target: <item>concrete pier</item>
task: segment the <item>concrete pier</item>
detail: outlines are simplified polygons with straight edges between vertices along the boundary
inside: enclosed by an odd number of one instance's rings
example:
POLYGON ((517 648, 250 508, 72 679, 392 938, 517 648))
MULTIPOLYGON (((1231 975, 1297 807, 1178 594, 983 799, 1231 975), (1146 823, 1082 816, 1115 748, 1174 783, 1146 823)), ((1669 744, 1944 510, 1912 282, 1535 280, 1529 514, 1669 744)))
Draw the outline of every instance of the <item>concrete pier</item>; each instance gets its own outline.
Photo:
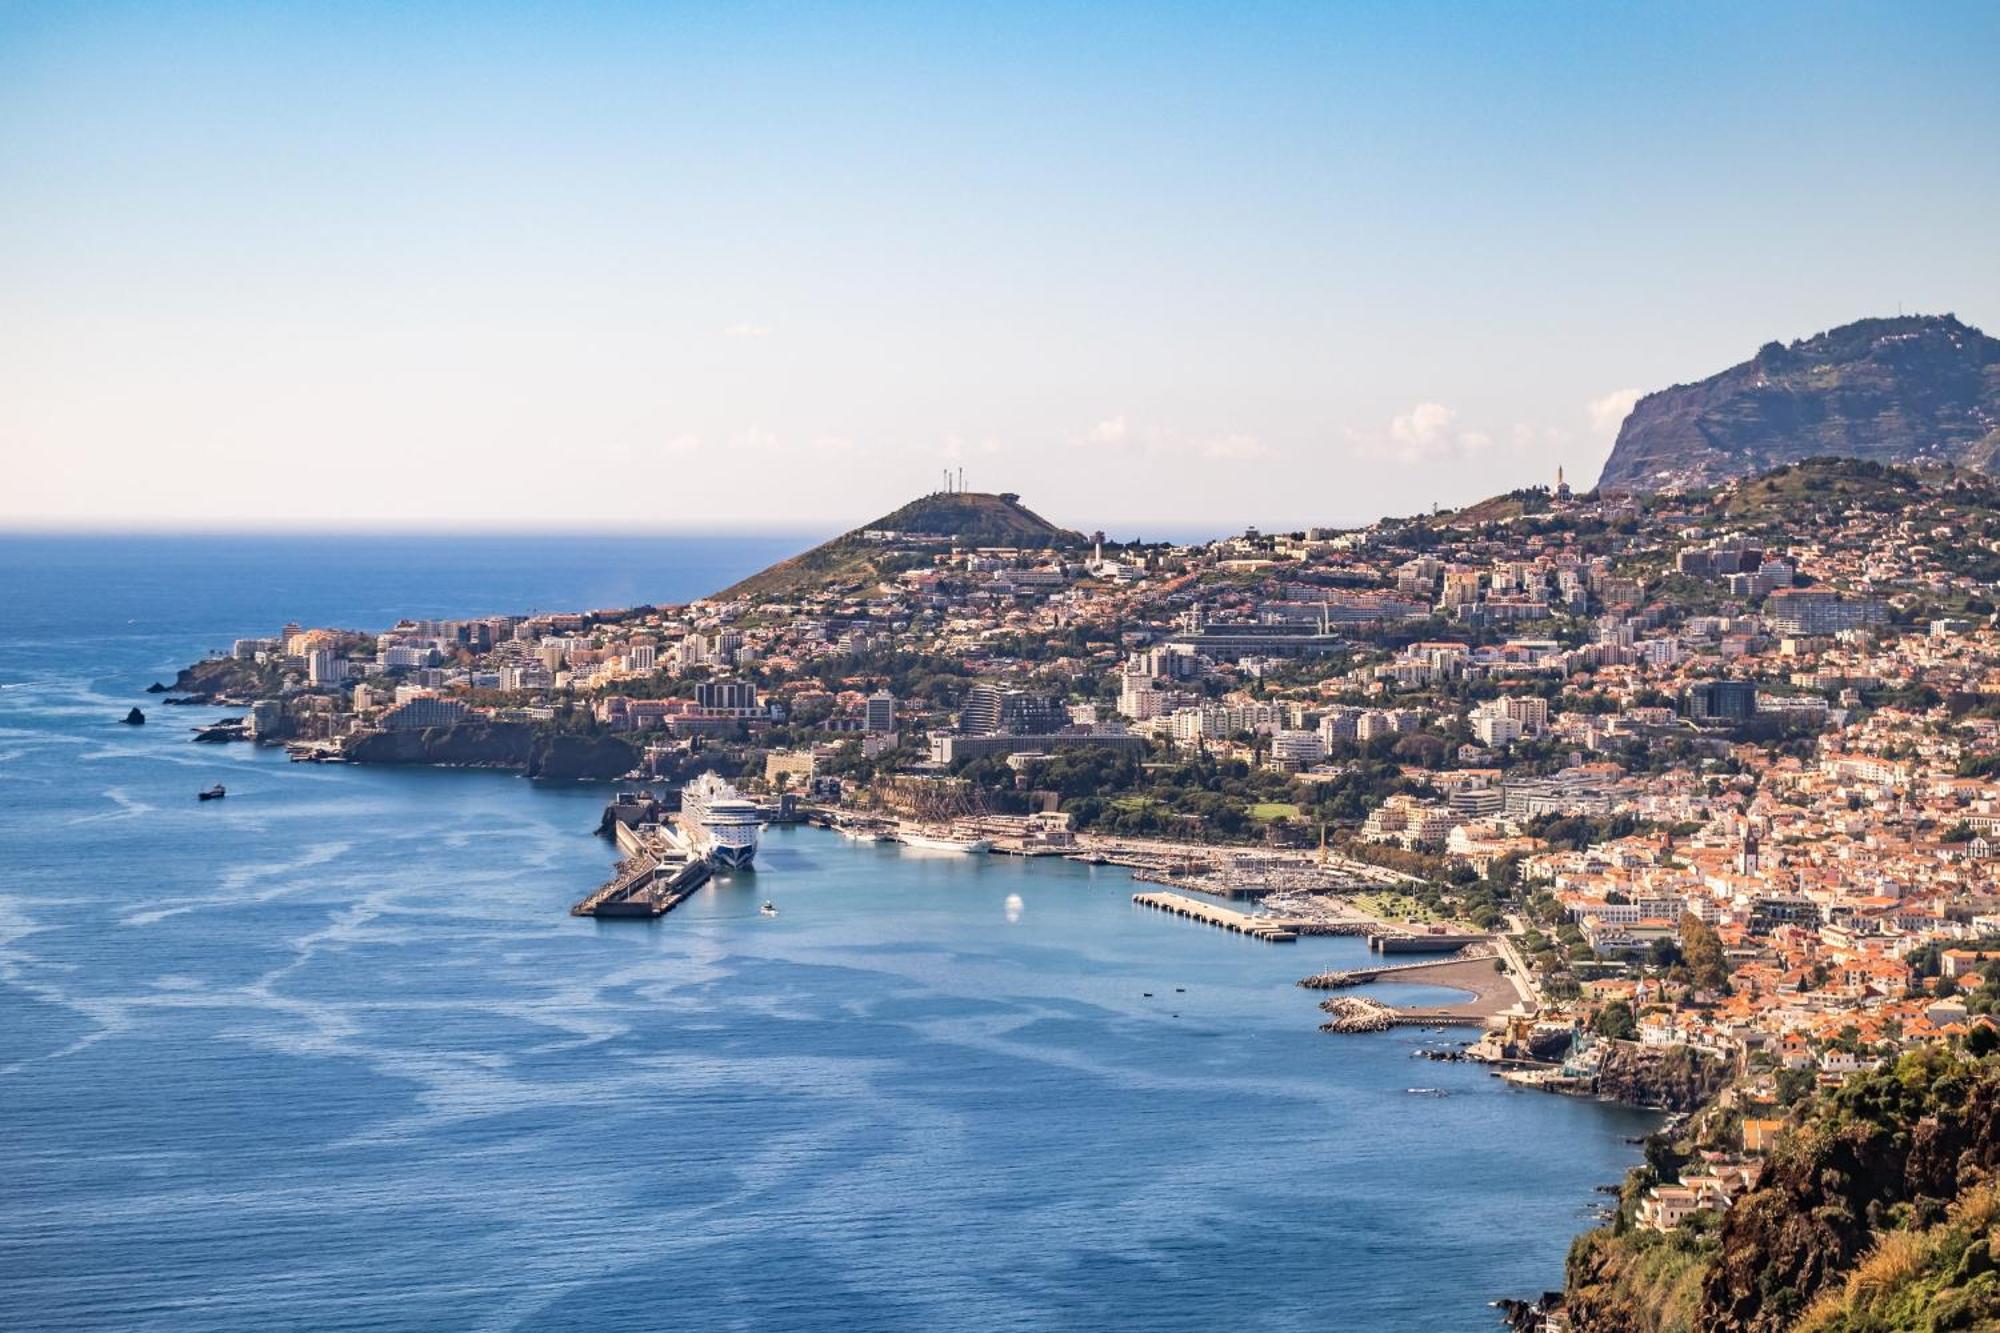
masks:
POLYGON ((1455 952, 1470 945, 1485 942, 1490 938, 1482 934, 1454 934, 1381 930, 1370 934, 1370 948, 1379 953, 1444 953, 1455 952))
MULTIPOLYGON (((604 918, 654 918, 666 914, 710 879, 712 871, 704 859, 643 844, 618 866, 611 879, 571 909, 571 915, 604 918)), ((622 848, 626 842, 622 825, 619 840, 622 848)))
MULTIPOLYGON (((1301 980, 1298 984, 1307 989, 1332 989, 1363 984, 1387 978, 1394 979, 1398 973, 1412 973, 1448 967, 1467 960, 1468 956, 1447 959, 1388 964, 1379 966, 1324 972, 1301 980)), ((1404 979, 1419 980, 1423 978, 1412 977, 1404 979)))
POLYGON ((1133 895, 1132 902, 1270 942, 1294 942, 1299 935, 1298 923, 1275 918, 1254 916, 1214 904, 1201 902, 1175 893, 1146 892, 1133 895))

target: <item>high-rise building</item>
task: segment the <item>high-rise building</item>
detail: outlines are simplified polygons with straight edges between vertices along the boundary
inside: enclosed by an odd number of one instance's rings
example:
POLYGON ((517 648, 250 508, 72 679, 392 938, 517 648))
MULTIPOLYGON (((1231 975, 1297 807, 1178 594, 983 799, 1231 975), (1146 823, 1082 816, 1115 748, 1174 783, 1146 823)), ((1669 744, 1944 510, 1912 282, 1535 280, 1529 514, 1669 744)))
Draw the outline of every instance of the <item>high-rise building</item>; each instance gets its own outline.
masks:
POLYGON ((1006 688, 981 681, 970 688, 960 716, 960 731, 967 735, 1024 734, 1057 731, 1069 721, 1061 701, 1020 689, 1006 688))
POLYGON ((1886 607, 1879 599, 1861 597, 1847 598, 1833 592, 1819 589, 1780 588, 1770 594, 1765 604, 1765 615, 1777 634, 1801 636, 1830 635, 1844 630, 1877 627, 1887 619, 1886 607))
POLYGON ((314 649, 307 656, 309 682, 316 686, 337 684, 345 678, 346 662, 329 649, 314 649))
POLYGON ((1694 722, 1734 722, 1747 720, 1755 715, 1757 687, 1754 682, 1734 680, 1697 681, 1687 687, 1685 694, 1686 716, 1694 722))
POLYGON ((755 684, 742 680, 727 679, 700 682, 695 688, 695 703, 704 710, 713 713, 733 713, 741 715, 753 712, 758 708, 758 696, 755 684))
POLYGON ((1501 714, 1519 723, 1523 735, 1538 735, 1548 726, 1548 701, 1537 696, 1504 696, 1495 702, 1501 714))
POLYGON ((1123 715, 1134 720, 1146 720, 1159 716, 1164 712, 1168 696, 1157 688, 1153 677, 1143 673, 1134 672, 1128 669, 1122 676, 1118 711, 1123 715))
POLYGON ((386 711, 377 719, 377 726, 386 731, 417 730, 456 725, 468 716, 468 708, 459 701, 441 699, 424 695, 418 695, 404 700, 386 711))
POLYGON ((895 730, 895 698, 887 689, 881 689, 868 696, 864 706, 864 731, 870 733, 885 733, 895 730))

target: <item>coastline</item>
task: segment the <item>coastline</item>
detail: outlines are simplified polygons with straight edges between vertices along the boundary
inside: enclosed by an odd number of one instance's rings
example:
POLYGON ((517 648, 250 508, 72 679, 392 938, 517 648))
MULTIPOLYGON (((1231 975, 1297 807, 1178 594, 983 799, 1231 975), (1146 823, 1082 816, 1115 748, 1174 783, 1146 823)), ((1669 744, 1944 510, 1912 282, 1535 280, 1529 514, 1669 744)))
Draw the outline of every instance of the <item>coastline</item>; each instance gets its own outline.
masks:
MULTIPOLYGON (((479 772, 427 765, 434 773, 381 765, 364 769, 289 768, 276 752, 250 753, 248 747, 226 756, 190 747, 173 727, 131 736, 117 731, 131 758, 105 758, 102 780, 123 786, 134 799, 164 813, 139 814, 140 806, 112 808, 119 818, 89 825, 93 847, 118 855, 121 864, 148 867, 129 892, 143 907, 165 892, 163 907, 179 914, 123 935, 129 946, 117 959, 91 957, 73 977, 87 979, 92 967, 149 959, 154 948, 179 950, 191 939, 213 948, 223 937, 232 949, 257 960, 260 950, 276 949, 271 967, 282 966, 292 959, 290 940, 325 930, 327 921, 347 922, 341 929, 342 964, 337 973, 318 967, 288 972, 279 996, 288 1004, 309 1002, 306 987, 350 982, 364 990, 355 1017, 392 1012, 381 1005, 401 1005, 408 997, 406 983, 389 980, 436 948, 441 958, 455 961, 452 977, 469 977, 490 968, 506 985, 529 983, 528 993, 492 1006, 494 1013, 534 1014, 549 1007, 548 985, 560 1003, 551 1013, 561 1025, 578 1025, 589 1033, 627 1028, 629 1035, 587 1049, 587 1064, 622 1070, 633 1053, 644 1059, 661 1054, 644 1045, 630 1053, 634 1041, 658 1028, 658 1001, 651 992, 688 999, 650 982, 644 1001, 631 992, 634 941, 643 943, 646 954, 669 957, 717 932, 747 931, 742 938, 754 956, 781 947, 789 932, 814 928, 813 898, 820 895, 841 920, 848 916, 845 894, 880 894, 875 884, 883 859, 857 849, 857 855, 833 858, 847 876, 837 889, 800 886, 797 862, 786 856, 786 840, 774 841, 774 860, 753 892, 779 897, 785 914, 776 922, 756 921, 746 927, 723 914, 724 893, 694 895, 665 929, 626 926, 560 928, 543 919, 551 903, 567 903, 573 884, 602 866, 603 844, 574 836, 606 796, 553 790, 533 794, 519 784, 449 777, 458 772, 479 772), (186 797, 190 764, 221 764, 230 774, 255 770, 256 780, 247 779, 239 795, 246 798, 197 811, 186 797), (388 799, 335 799, 315 818, 310 844, 298 846, 299 822, 269 819, 290 798, 325 804, 326 798, 373 792, 388 799), (463 870, 466 847, 491 858, 478 863, 482 868, 476 897, 458 900, 442 886, 463 870), (226 853, 229 864, 245 863, 260 877, 240 890, 213 883, 219 854, 226 853), (198 841, 186 849, 184 871, 176 860, 181 828, 198 841), (182 905, 198 898, 227 899, 191 913, 182 905), (157 765, 160 781, 145 782, 145 765, 157 765), (295 896, 263 902, 261 896, 284 890, 295 896), (536 852, 552 828, 560 840, 536 852), (500 966, 502 955, 518 955, 522 961, 500 966), (307 869, 276 869, 305 859, 307 869), (595 943, 602 936, 617 942, 614 949, 595 943), (378 960, 393 970, 386 977, 378 975, 378 960), (552 947, 561 951, 555 959, 540 952, 552 947), (511 941, 496 954, 495 938, 511 941), (548 866, 571 867, 551 877, 548 866)), ((1368 1135, 1413 1132, 1405 1150, 1415 1155, 1451 1142, 1451 1136, 1411 1128, 1425 1118, 1488 1114, 1486 1108, 1518 1101, 1486 1093, 1483 1078, 1475 1083, 1460 1076, 1473 1072, 1440 1070, 1428 1078, 1408 1066, 1408 1042, 1366 1043, 1338 1050, 1310 1029, 1313 1011, 1304 1007, 1317 997, 1297 996, 1288 989, 1295 973, 1306 970, 1289 957, 1259 947, 1228 948, 1223 942, 1156 922, 1118 948, 1132 979, 1117 985, 1129 1013, 1110 1008, 1110 1028, 1071 1024, 1047 1034, 1042 1041, 1093 1043, 1090 1058, 1054 1077, 1078 1081, 1061 1104, 1045 1114, 1067 1115, 1079 1089, 1111 1099, 1106 1125, 1131 1130, 1170 1108, 1189 1123, 1200 1123, 1207 1132, 1162 1146, 1172 1150, 1161 1180, 1244 1180, 1259 1155, 1227 1151, 1210 1163, 1200 1156, 1216 1138, 1250 1144, 1267 1135, 1330 1163, 1333 1175, 1349 1179, 1348 1152, 1327 1142, 1324 1124, 1290 1110, 1290 1096, 1266 1103, 1268 1095, 1287 1081, 1299 1081, 1302 1090, 1320 1079, 1326 1097, 1362 1098, 1362 1105, 1387 1096, 1386 1107, 1411 1113, 1402 1117, 1357 1110, 1372 1127, 1368 1135), (1279 990, 1247 988, 1216 1019, 1203 1022, 1200 1008, 1184 1013, 1185 1023, 1175 1023, 1168 1006, 1171 984, 1156 1001, 1158 1013, 1137 996, 1163 964, 1157 960, 1179 958, 1175 967, 1193 990, 1213 1002, 1215 981, 1278 964, 1279 990), (1089 1070, 1116 1071, 1132 1059, 1134 1049, 1170 1045, 1158 1057, 1147 1054, 1149 1088, 1135 1100, 1124 1076, 1088 1075, 1089 1070), (1404 1084, 1436 1083, 1464 1090, 1465 1095, 1439 1100, 1409 1097, 1404 1084), (1273 1003, 1292 1016, 1283 1025, 1287 1032, 1259 1024, 1256 1015, 1273 1003), (1249 1062, 1245 1053, 1267 1046, 1294 1053, 1290 1060, 1249 1062), (1224 1111, 1244 1100, 1216 1093, 1240 1084, 1245 1100, 1241 1109, 1224 1111)), ((1512 1263, 1501 1289, 1523 1289, 1546 1281, 1567 1239, 1569 1213, 1588 1200, 1591 1177, 1571 1174, 1568 1184, 1547 1191, 1559 1194, 1564 1204, 1532 1228, 1538 1244, 1524 1247, 1518 1239, 1473 1264, 1473 1270, 1493 1270, 1495 1264, 1512 1263), (1522 1270, 1517 1262, 1523 1251, 1541 1256, 1522 1270)), ((649 1103, 644 1123, 628 1123, 612 1115, 634 1098, 625 1091, 605 1101, 590 1094, 567 1118, 579 1115, 590 1134, 615 1138, 655 1127, 660 1114, 685 1112, 672 1100, 679 1093, 643 1063, 619 1077, 649 1080, 632 1084, 649 1103)), ((728 1021, 729 1046, 739 1053, 762 1049, 783 1031, 774 1027, 768 988, 790 989, 774 977, 743 977, 743 998, 729 1004, 747 1006, 751 1014, 740 1022, 722 1018, 703 981, 705 1022, 728 1021)), ((1253 1226, 1269 1223, 1288 1236, 1315 1238, 1328 1254, 1345 1252, 1359 1239, 1339 1209, 1325 1209, 1307 1195, 1289 1203, 1284 1215, 1263 1220, 1245 1213, 1253 1226)), ((860 1007, 829 1007, 841 1027, 800 1029, 798 1035, 821 1042, 828 1033, 866 1031, 869 1008, 899 1002, 912 977, 932 975, 927 961, 906 975, 886 971, 880 987, 870 981, 870 992, 860 1007)), ((981 1044, 954 1077, 990 1077, 996 1058, 1008 1060, 1001 1080, 988 1096, 1006 1099, 1037 1086, 1051 1076, 1039 1064, 1015 1070, 1004 1048, 981 1044)), ((508 1059, 507 1084, 529 1094, 547 1029, 526 1032, 520 1051, 482 1020, 479 1049, 508 1059)), ((1483 1311, 1491 1280, 1479 1271, 1441 1276, 1433 1272, 1436 1308, 1462 1309, 1465 1327, 1483 1311)), ((1355 1275, 1350 1309, 1408 1312, 1407 1283, 1375 1264, 1372 1277, 1355 1275), (1383 1284, 1372 1297, 1368 1282, 1383 1284)), ((944 875, 943 885, 1003 884, 1015 866, 1025 865, 1011 858, 988 858, 976 878, 956 879, 969 865, 937 856, 905 869, 925 876, 944 875)), ((1263 1272, 1255 1252, 1230 1260, 1266 1299, 1301 1302, 1302 1309, 1314 1299, 1309 1292, 1289 1294, 1289 1263, 1263 1272)), ((428 1033, 422 1044, 428 1058, 453 1056, 463 1024, 428 1009, 406 1030, 428 1033)), ((1000 904, 991 903, 992 918, 977 917, 955 953, 946 955, 976 960, 1014 933, 999 931, 1000 904)), ((938 918, 932 907, 948 907, 951 919, 965 916, 962 893, 928 890, 910 900, 915 930, 933 930, 938 918)), ((380 1087, 375 1082, 352 1075, 320 1100, 346 1114, 345 1086, 367 1093, 370 1101, 398 1107, 396 1074, 380 1087)), ((773 1129, 753 1100, 753 1117, 740 1127, 746 1136, 719 1142, 717 1149, 750 1158, 766 1146, 773 1129)), ((951 985, 976 1014, 1004 1001, 1018 981, 997 988, 976 974, 951 985)), ((114 994, 147 994, 151 976, 170 973, 200 978, 206 972, 186 958, 169 966, 152 965, 129 980, 113 979, 114 994)), ((166 1025, 199 1018, 202 1009, 159 1009, 148 1049, 176 1053, 177 1032, 166 1025)), ((120 1078, 132 1048, 119 1040, 90 1049, 64 1065, 71 1078, 94 1071, 104 1058, 120 1058, 120 1078)), ((77 814, 102 815, 96 790, 75 791, 73 782, 52 788, 57 802, 46 814, 64 818, 73 802, 82 802, 77 814)), ((952 1041, 931 1050, 927 1044, 917 1061, 920 1099, 935 1097, 934 1089, 922 1088, 923 1066, 958 1071, 960 1046, 952 1041)), ((1626 1151, 1595 1114, 1569 1116, 1579 1132, 1590 1130, 1607 1161, 1621 1160, 1626 1151)), ((1184 1285, 1185 1276, 1163 1270, 1154 1284, 1180 1298, 1218 1290, 1213 1273, 1202 1273, 1199 1288, 1184 1285)), ((625 1193, 655 1177, 684 1173, 660 1170, 638 1158, 616 1166, 625 1193)), ((1570 1107, 1518 1107, 1501 1112, 1499 1123, 1516 1127, 1547 1123, 1546 1111, 1561 1117, 1570 1107)), ((456 1160, 449 1119, 429 1136, 429 1161, 456 1160)), ((402 1268, 392 1257, 380 1264, 380 1287, 397 1294, 411 1290, 402 1268)), ((822 979, 824 960, 800 954, 803 970, 791 984, 806 994, 822 979)), ((556 1165, 529 1160, 534 1170, 557 1182, 566 1178, 552 1172, 571 1171, 585 1158, 569 1147, 556 1165)), ((1183 1327, 1172 1311, 1141 1306, 1133 1317, 1153 1328, 1183 1327)), ((1085 943, 1092 968, 1063 975, 1081 977, 1094 1005, 1100 986, 1093 974, 1106 955, 1085 943)), ((171 1087, 183 1078, 199 1082, 204 1066, 198 1061, 151 1075, 171 1087)), ((399 1179, 430 1180, 425 1159, 405 1162, 388 1150, 399 1179)), ((273 1065, 273 1078, 290 1079, 291 1055, 279 1047, 259 1047, 260 1058, 281 1062, 273 1065)), ((67 930, 37 934, 35 948, 55 959, 61 959, 67 930)), ((814 1079, 787 1088, 802 1110, 819 1111, 814 1079)), ((267 1169, 283 1180, 290 1151, 284 1144, 266 1144, 267 1169)), ((1028 893, 1027 920, 1049 922, 1048 894, 1028 893)), ((1127 851, 1169 855, 1174 843, 1125 839, 1127 851)), ((1049 956, 1023 952, 1018 965, 1023 977, 1049 966, 1049 956)), ((1051 866, 1049 876, 1030 874, 1028 882, 1058 884, 1081 866, 1051 866)), ((1203 1205, 1193 1196, 1157 1220, 1157 1226, 1196 1216, 1183 1210, 1203 1205)), ((344 997, 311 997, 317 1012, 340 1014, 344 997)), ((1070 1000, 1046 1002, 1024 1011, 1024 1017, 1063 1012, 1070 1000)), ((914 1010, 908 1017, 921 1036, 936 1022, 936 1015, 914 1010)), ((351 1042, 359 1050, 381 1045, 403 1029, 401 1024, 365 1042, 351 1042)), ((469 1272, 484 1272, 477 1260, 456 1247, 451 1253, 469 1272)), ((853 1110, 839 1099, 823 1104, 832 1121, 853 1110)), ((1068 1245, 1058 1225, 1043 1236, 1042 1245, 1068 1245)), ((901 1059, 906 1037, 885 1048, 883 1059, 901 1059)), ((534 1093, 560 1107, 562 1085, 534 1093)), ((1088 1146, 1086 1152, 1118 1153, 1117 1140, 1088 1146)), ((1258 854, 1256 847, 1213 849, 1217 855, 1258 854)), ((199 1137, 190 1137, 191 1162, 204 1161, 199 1137)), ((851 979, 842 979, 842 1003, 855 1003, 851 979)), ((1394 1326, 1400 1320, 1385 1315, 1361 1326, 1394 1326)), ((1079 948, 1078 941, 1052 937, 1049 947, 1079 948)), ((1113 929, 1130 915, 1122 904, 1112 913, 1113 929)), ((1409 1243, 1428 1244, 1432 1233, 1410 1233, 1409 1243)), ((1114 899, 1123 900, 1126 876, 1118 875, 1114 899)), ((78 1251, 92 1253, 87 1235, 77 1235, 78 1251)), ((268 1290, 288 1289, 280 1275, 266 1284, 268 1290)), ((1152 1193, 1142 1192, 1130 1206, 1139 1207, 1152 1193)), ((115 900, 122 901, 128 891, 114 885, 115 900)), ((312 1131, 302 1126, 302 1142, 312 1142, 312 1131)), ((455 1236, 438 1244, 463 1247, 455 1236)), ((239 796, 237 778, 231 776, 232 796, 239 796)), ((1301 853, 1286 853, 1286 860, 1301 862, 1301 853)), ((1440 1253, 1439 1264, 1461 1261, 1440 1253)), ((571 1128, 554 1136, 573 1140, 571 1128)), ((657 1217, 657 1193, 648 1200, 657 1217)), ((1368 1170, 1368 1158, 1351 1169, 1368 1170)), ((200 1097, 176 1105, 198 1106, 200 1097)), ((837 941, 851 928, 838 926, 837 941)))

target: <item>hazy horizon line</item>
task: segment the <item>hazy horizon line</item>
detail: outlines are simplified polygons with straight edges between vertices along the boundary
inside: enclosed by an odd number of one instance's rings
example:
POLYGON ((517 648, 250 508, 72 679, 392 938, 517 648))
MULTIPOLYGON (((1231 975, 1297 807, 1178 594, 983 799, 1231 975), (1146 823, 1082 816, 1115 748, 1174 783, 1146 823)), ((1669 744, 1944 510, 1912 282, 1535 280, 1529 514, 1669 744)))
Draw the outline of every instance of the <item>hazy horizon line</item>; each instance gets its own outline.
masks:
MULTIPOLYGON (((28 523, 0 520, 0 540, 39 538, 346 538, 523 539, 798 538, 824 541, 862 527, 860 523, 833 529, 789 522, 760 527, 748 522, 692 525, 636 526, 624 523, 599 526, 568 524, 548 525, 375 522, 348 523, 232 522, 148 525, 112 521, 28 523)), ((1120 525, 1135 535, 1122 537, 1106 526, 1106 541, 1116 543, 1143 539, 1145 531, 1168 533, 1168 537, 1145 540, 1197 541, 1218 539, 1243 529, 1245 523, 1218 529, 1204 523, 1199 537, 1193 525, 1164 521, 1120 525)), ((1335 523, 1254 523, 1261 531, 1291 531, 1313 526, 1361 527, 1367 524, 1348 520, 1335 523)))

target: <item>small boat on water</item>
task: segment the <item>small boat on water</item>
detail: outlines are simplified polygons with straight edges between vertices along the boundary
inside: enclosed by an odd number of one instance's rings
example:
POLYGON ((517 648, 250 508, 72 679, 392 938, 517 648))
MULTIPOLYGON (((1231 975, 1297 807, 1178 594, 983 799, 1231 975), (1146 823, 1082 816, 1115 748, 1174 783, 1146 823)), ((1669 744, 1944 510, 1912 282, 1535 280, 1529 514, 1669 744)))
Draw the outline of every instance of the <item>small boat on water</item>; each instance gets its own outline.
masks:
POLYGON ((226 789, 223 784, 218 783, 210 788, 197 792, 198 800, 205 801, 220 799, 226 796, 226 789))
POLYGON ((870 843, 879 841, 880 835, 873 830, 843 826, 837 829, 841 836, 852 841, 870 843))
POLYGON ((778 915, 778 910, 773 902, 766 900, 759 908, 760 914, 767 917, 774 917, 778 915))

